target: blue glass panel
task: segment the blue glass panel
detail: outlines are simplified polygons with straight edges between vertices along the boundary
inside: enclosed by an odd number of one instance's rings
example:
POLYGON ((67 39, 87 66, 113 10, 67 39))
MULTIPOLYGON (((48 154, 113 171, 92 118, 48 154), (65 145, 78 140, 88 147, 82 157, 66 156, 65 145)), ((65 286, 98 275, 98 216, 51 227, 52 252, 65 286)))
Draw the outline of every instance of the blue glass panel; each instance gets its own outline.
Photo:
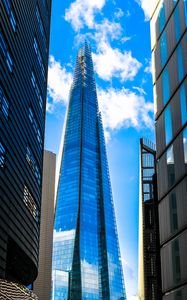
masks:
POLYGON ((184 123, 187 122, 187 102, 186 98, 185 85, 183 84, 180 88, 180 103, 181 113, 181 117, 182 125, 186 124, 184 123))
POLYGON ((184 75, 183 59, 182 47, 182 43, 181 45, 180 43, 177 49, 177 54, 178 70, 178 74, 179 82, 183 79, 184 75))
POLYGON ((187 0, 184 0, 184 9, 185 21, 187 27, 187 0))
POLYGON ((165 128, 166 144, 166 145, 171 141, 172 137, 172 122, 171 115, 170 106, 168 105, 165 110, 164 114, 165 128))
POLYGON ((164 3, 162 3, 162 5, 160 9, 159 18, 159 32, 161 33, 165 25, 165 10, 164 3))
POLYGON ((180 18, 179 10, 179 6, 177 5, 174 12, 174 18, 175 26, 175 30, 176 42, 178 42, 180 38, 181 34, 180 18))
POLYGON ((163 72, 162 75, 162 84, 163 100, 163 104, 165 105, 168 101, 170 97, 170 88, 169 75, 168 68, 166 67, 163 72))
POLYGON ((160 42, 160 47, 161 59, 161 63, 162 67, 164 66, 167 60, 167 43, 166 36, 166 32, 164 31, 161 37, 160 42))

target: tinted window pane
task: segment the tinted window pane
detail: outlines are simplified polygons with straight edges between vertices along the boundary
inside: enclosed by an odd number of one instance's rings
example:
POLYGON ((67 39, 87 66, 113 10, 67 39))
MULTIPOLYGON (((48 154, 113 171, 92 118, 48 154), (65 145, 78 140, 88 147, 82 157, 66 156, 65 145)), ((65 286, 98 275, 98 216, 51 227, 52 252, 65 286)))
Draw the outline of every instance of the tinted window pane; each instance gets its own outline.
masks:
POLYGON ((179 283, 181 279, 181 274, 180 261, 180 257, 179 244, 178 240, 174 240, 172 243, 172 258, 173 274, 173 280, 175 284, 179 283))
POLYGON ((183 79, 184 75, 183 62, 182 46, 181 44, 180 44, 177 49, 177 54, 178 70, 178 74, 179 82, 183 79))
POLYGON ((174 192, 170 194, 169 197, 170 214, 170 223, 171 233, 176 233, 174 232, 178 230, 178 225, 177 210, 177 206, 176 193, 174 192))
POLYGON ((180 38, 181 34, 180 19, 179 11, 179 7, 178 4, 174 12, 174 17, 175 27, 176 41, 178 42, 180 38))
POLYGON ((164 105, 167 103, 170 97, 170 88, 169 77, 169 73, 167 68, 165 68, 164 72, 163 70, 162 81, 163 97, 163 101, 164 105))
POLYGON ((187 120, 187 108, 186 97, 185 88, 184 84, 183 84, 180 89, 180 100, 181 116, 181 120, 183 126, 184 124, 187 120))
POLYGON ((166 141, 166 145, 171 141, 172 137, 172 124, 171 113, 170 106, 167 106, 164 113, 165 127, 165 133, 166 141))
POLYGON ((164 66, 167 60, 167 45, 166 36, 166 32, 164 31, 161 37, 160 42, 161 59, 161 63, 162 67, 164 66))
POLYGON ((174 164, 174 160, 173 145, 167 150, 167 167, 168 179, 168 183, 169 187, 173 185, 175 183, 175 179, 174 164))
POLYGON ((159 17, 159 29, 160 33, 161 33, 165 25, 165 12, 164 3, 163 3, 160 10, 159 17))

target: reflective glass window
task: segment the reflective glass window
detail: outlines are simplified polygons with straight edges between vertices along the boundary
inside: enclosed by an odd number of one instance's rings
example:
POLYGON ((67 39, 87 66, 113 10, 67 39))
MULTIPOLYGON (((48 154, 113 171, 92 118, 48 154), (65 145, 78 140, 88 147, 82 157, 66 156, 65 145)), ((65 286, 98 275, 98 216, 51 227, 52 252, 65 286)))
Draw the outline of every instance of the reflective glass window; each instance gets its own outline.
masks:
POLYGON ((175 182, 175 178, 174 163, 174 159, 173 144, 172 147, 171 145, 167 151, 166 156, 167 154, 167 167, 168 179, 168 183, 169 187, 173 185, 175 182))
POLYGON ((186 127, 183 132, 183 142, 184 156, 184 160, 186 172, 187 170, 187 127, 186 127))
POLYGON ((177 207, 177 203, 176 194, 177 193, 173 192, 169 195, 169 199, 170 213, 170 223, 171 233, 175 233, 178 229, 178 224, 177 207))
POLYGON ((12 57, 9 51, 2 33, 0 30, 0 48, 3 53, 4 56, 8 67, 11 73, 13 70, 13 62, 12 57))
POLYGON ((10 23, 14 31, 16 31, 16 28, 17 24, 14 12, 11 6, 10 0, 3 0, 4 5, 6 9, 7 13, 9 17, 10 23))
POLYGON ((29 108, 29 118, 34 130, 36 134, 37 139, 39 143, 40 148, 42 148, 42 139, 40 130, 37 122, 32 109, 31 108, 30 106, 29 108))
POLYGON ((168 101, 170 97, 170 86, 169 75, 168 68, 166 67, 163 72, 162 77, 162 85, 163 101, 164 106, 168 101))
POLYGON ((177 5, 174 12, 174 18, 175 26, 175 30, 176 42, 178 42, 180 38, 181 34, 180 18, 179 9, 179 5, 177 5))
POLYGON ((179 243, 178 239, 177 239, 173 241, 171 245, 172 247, 172 260, 173 276, 173 281, 175 284, 180 283, 181 279, 181 275, 180 258, 180 254, 179 243))
POLYGON ((164 2, 163 2, 160 9, 159 18, 158 16, 159 22, 159 32, 161 33, 165 25, 165 11, 164 2))
POLYGON ((39 185, 40 185, 41 181, 41 176, 36 160, 34 157, 34 156, 29 146, 27 146, 26 149, 26 159, 29 165, 37 180, 39 185))
POLYGON ((187 0, 184 0, 184 7, 185 21, 187 27, 187 0))
POLYGON ((180 88, 180 101, 181 115, 181 119, 182 125, 186 124, 184 123, 187 122, 187 102, 185 89, 185 85, 183 83, 182 86, 180 88))
POLYGON ((37 97, 39 102, 39 104, 42 109, 43 106, 43 101, 40 90, 39 85, 37 82, 35 73, 33 72, 35 71, 32 71, 31 76, 31 81, 37 97))
POLYGON ((0 168, 3 168, 5 163, 5 149, 2 143, 0 141, 0 168))
POLYGON ((24 187, 23 201, 31 214, 34 219, 38 222, 39 220, 39 211, 35 201, 32 195, 31 194, 31 193, 26 185, 24 187))
POLYGON ((36 16, 40 30, 44 43, 44 47, 46 48, 46 38, 45 34, 44 27, 40 12, 38 6, 36 6, 36 16))
POLYGON ((9 111, 9 102, 5 95, 3 90, 1 86, 0 87, 0 110, 3 114, 6 119, 8 119, 9 111))
POLYGON ((166 144, 166 145, 171 141, 172 137, 172 122, 171 113, 170 106, 168 105, 165 110, 164 113, 165 130, 166 144))
POLYGON ((39 64, 41 68, 42 75, 45 81, 45 69, 43 64, 41 52, 39 48, 38 42, 37 41, 35 36, 34 39, 34 48, 39 64))
POLYGON ((178 70, 178 74, 179 82, 183 79, 184 75, 183 59, 182 46, 182 44, 178 44, 180 45, 177 47, 177 54, 178 70))
POLYGON ((164 66, 167 60, 167 43, 166 36, 166 32, 164 31, 161 37, 160 42, 160 49, 161 59, 161 63, 162 67, 164 66))

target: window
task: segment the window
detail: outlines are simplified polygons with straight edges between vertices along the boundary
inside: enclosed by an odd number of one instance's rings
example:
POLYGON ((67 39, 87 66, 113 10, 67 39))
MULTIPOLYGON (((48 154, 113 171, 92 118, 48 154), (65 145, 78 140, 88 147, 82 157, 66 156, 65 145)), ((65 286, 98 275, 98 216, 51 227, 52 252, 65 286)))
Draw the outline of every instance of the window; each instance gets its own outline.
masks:
POLYGON ((42 141, 41 134, 39 128, 39 127, 36 120, 34 116, 34 114, 30 106, 29 108, 29 118, 32 124, 32 125, 37 137, 37 139, 39 143, 40 148, 42 148, 42 141))
POLYGON ((38 61, 41 68, 42 74, 42 75, 45 81, 45 72, 44 65, 43 65, 41 53, 39 48, 38 43, 35 37, 34 39, 34 46, 35 52, 37 56, 38 61))
POLYGON ((183 84, 180 88, 180 100, 181 116, 181 120, 183 126, 187 120, 187 103, 186 98, 185 85, 183 84))
POLYGON ((187 172, 187 127, 186 127, 183 132, 183 142, 184 156, 185 169, 187 172))
POLYGON ((5 162, 5 149, 2 143, 0 141, 0 169, 3 168, 4 168, 5 162))
POLYGON ((176 42, 178 42, 180 38, 181 34, 180 18, 179 9, 179 5, 177 5, 174 12, 174 16, 175 30, 176 42))
POLYGON ((173 241, 171 245, 172 247, 172 259, 173 275, 173 280, 175 284, 180 282, 181 280, 181 274, 180 259, 180 255, 179 242, 177 239, 173 241))
POLYGON ((36 6, 36 15, 40 30, 44 43, 44 46, 46 50, 46 38, 43 24, 41 16, 39 10, 38 6, 36 6))
POLYGON ((38 223, 39 220, 39 212, 36 204, 33 197, 32 196, 29 190, 25 184, 24 189, 24 193, 23 200, 28 209, 33 217, 38 223))
POLYGON ((174 164, 174 160, 173 145, 167 150, 166 156, 167 154, 167 167, 168 179, 168 183, 169 187, 173 185, 175 182, 175 177, 174 164))
POLYGON ((38 98, 40 107, 43 108, 43 101, 39 87, 39 86, 36 80, 36 75, 35 77, 34 71, 32 71, 31 76, 31 81, 35 91, 37 98, 38 98))
POLYGON ((5 7, 10 20, 10 23, 14 31, 16 31, 16 27, 17 25, 16 20, 13 9, 12 8, 10 2, 10 0, 3 0, 4 5, 5 7))
POLYGON ((164 106, 168 101, 170 97, 170 88, 169 75, 168 68, 166 67, 163 72, 162 77, 162 85, 163 101, 164 106))
POLYGON ((4 56, 7 64, 10 71, 11 73, 13 69, 13 61, 11 56, 9 52, 4 38, 2 32, 0 32, 0 48, 3 53, 4 56))
POLYGON ((4 94, 2 87, 0 85, 0 110, 4 115, 5 118, 8 119, 9 111, 9 103, 7 99, 4 94))
POLYGON ((179 82, 183 79, 184 75, 183 60, 182 45, 183 44, 179 44, 178 48, 177 49, 177 54, 178 70, 178 74, 179 82))
POLYGON ((173 192, 169 195, 169 199, 170 215, 170 224, 171 232, 174 233, 178 230, 178 222, 177 209, 177 205, 176 194, 177 193, 173 192))
POLYGON ((166 32, 164 31, 161 37, 160 41, 160 45, 161 61, 161 66, 163 67, 165 64, 167 60, 167 43, 166 36, 166 32))
POLYGON ((171 141, 172 137, 172 124, 171 113, 170 106, 168 105, 165 110, 164 113, 165 130, 166 144, 166 145, 171 141))
POLYGON ((187 0, 184 0, 184 7, 185 19, 186 27, 187 25, 187 0))
POLYGON ((37 180, 39 185, 41 184, 41 177, 38 166, 37 165, 36 161, 32 152, 30 148, 30 147, 27 146, 26 151, 26 159, 29 165, 37 180))
POLYGON ((159 33, 161 33, 165 25, 165 12, 164 1, 161 6, 158 19, 159 19, 159 33))

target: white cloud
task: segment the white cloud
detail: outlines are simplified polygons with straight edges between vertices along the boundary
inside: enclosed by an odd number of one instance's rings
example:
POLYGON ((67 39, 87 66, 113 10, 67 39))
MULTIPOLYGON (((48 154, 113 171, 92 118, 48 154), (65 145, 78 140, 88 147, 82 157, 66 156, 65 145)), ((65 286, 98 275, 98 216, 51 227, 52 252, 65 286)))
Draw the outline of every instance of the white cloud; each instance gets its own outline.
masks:
POLYGON ((138 91, 141 95, 146 95, 146 93, 144 89, 140 87, 134 86, 133 85, 133 89, 138 91))
POLYGON ((147 21, 149 20, 153 11, 155 4, 155 0, 136 0, 137 2, 143 10, 144 12, 146 22, 147 21))
POLYGON ((94 20, 95 14, 99 11, 101 11, 104 5, 106 0, 77 0, 71 4, 69 8, 70 9, 66 9, 65 16, 65 20, 70 22, 75 31, 78 31, 86 25, 90 28, 90 29, 94 27, 94 20))
POLYGON ((49 60, 48 77, 48 96, 52 97, 53 103, 49 103, 48 101, 47 105, 47 109, 49 112, 53 110, 53 105, 56 101, 57 102, 61 101, 66 104, 68 101, 69 94, 70 88, 72 81, 72 74, 66 70, 66 68, 61 66, 60 62, 56 61, 54 57, 50 56, 49 60))
POLYGON ((124 13, 122 9, 121 8, 117 8, 114 14, 115 17, 119 19, 120 18, 124 16, 124 13))
POLYGON ((139 130, 143 127, 152 128, 154 127, 152 114, 153 112, 153 103, 144 101, 146 100, 142 95, 138 95, 134 92, 124 88, 120 90, 118 90, 111 88, 107 90, 98 89, 98 97, 99 101, 100 109, 102 113, 103 120, 103 124, 106 131, 117 130, 124 128, 133 127, 139 130))
POLYGON ((119 78, 122 82, 129 80, 133 80, 136 75, 138 72, 141 66, 141 64, 137 59, 133 58, 132 53, 129 51, 121 51, 121 50, 117 48, 112 48, 107 42, 103 42, 99 44, 98 52, 97 53, 93 53, 93 59, 95 67, 95 70, 101 79, 110 81, 113 78, 111 77, 115 77, 119 78))
POLYGON ((149 64, 145 67, 144 72, 149 74, 150 72, 152 75, 152 64, 151 60, 147 63, 149 64))

